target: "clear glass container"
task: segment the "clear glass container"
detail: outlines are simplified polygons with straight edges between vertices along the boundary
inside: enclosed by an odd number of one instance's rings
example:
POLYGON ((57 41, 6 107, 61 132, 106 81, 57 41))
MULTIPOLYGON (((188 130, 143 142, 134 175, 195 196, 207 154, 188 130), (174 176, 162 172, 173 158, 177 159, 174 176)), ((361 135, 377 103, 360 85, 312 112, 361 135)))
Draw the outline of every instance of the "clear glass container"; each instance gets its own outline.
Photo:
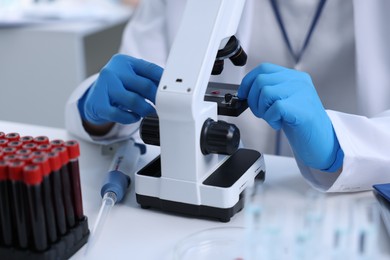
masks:
POLYGON ((213 228, 204 230, 193 234, 185 238, 178 243, 174 249, 173 256, 173 260, 217 260, 240 260, 244 259, 245 247, 244 249, 245 233, 245 228, 241 227, 221 227, 219 228, 213 228))

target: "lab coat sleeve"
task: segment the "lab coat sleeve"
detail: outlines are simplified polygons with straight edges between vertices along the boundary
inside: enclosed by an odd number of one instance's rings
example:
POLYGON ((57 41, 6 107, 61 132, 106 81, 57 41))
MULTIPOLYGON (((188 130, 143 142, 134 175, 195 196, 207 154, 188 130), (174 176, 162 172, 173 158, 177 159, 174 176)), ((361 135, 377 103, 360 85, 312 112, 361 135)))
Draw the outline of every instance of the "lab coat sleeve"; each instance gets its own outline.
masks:
POLYGON ((92 76, 87 79, 79 86, 73 92, 69 98, 66 105, 65 112, 65 126, 68 132, 84 140, 88 141, 102 144, 106 144, 125 139, 132 135, 133 135, 135 139, 139 139, 138 129, 139 127, 139 123, 130 124, 130 125, 115 124, 113 128, 110 131, 110 132, 103 136, 93 136, 86 132, 82 124, 81 117, 78 110, 78 102, 80 98, 93 83, 98 76, 97 74, 92 76))
POLYGON ((340 173, 333 173, 323 172, 309 168, 297 159, 297 162, 302 174, 309 183, 314 187, 320 190, 330 192, 352 192, 357 191, 370 190, 374 184, 385 183, 390 183, 390 109, 381 114, 372 118, 333 111, 327 111, 344 154, 343 167, 340 173))

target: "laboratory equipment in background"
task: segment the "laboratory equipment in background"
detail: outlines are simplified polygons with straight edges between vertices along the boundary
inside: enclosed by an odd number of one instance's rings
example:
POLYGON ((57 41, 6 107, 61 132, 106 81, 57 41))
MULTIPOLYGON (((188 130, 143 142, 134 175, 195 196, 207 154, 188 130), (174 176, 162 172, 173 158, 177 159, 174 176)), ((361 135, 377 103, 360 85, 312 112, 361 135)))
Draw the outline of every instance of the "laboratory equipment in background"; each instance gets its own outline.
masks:
POLYGON ((87 218, 83 212, 78 158, 80 154, 78 141, 49 140, 46 136, 21 136, 17 133, 11 133, 5 134, 0 132, 0 258, 5 259, 54 259, 66 259, 70 257, 86 243, 89 233, 87 218))
POLYGON ((95 244, 102 232, 105 222, 108 218, 110 211, 113 207, 113 206, 122 201, 126 194, 128 188, 131 182, 130 174, 133 176, 137 168, 137 164, 141 155, 146 153, 146 146, 143 144, 138 144, 131 137, 130 139, 109 145, 104 147, 103 152, 106 151, 111 150, 115 151, 112 161, 107 174, 104 179, 101 191, 102 203, 93 229, 89 238, 85 254, 87 254, 95 244))
MULTIPOLYGON (((145 118, 141 124, 140 131, 143 141, 148 144, 160 145, 162 154, 136 174, 136 201, 144 208, 152 207, 164 210, 202 217, 216 218, 227 223, 233 215, 243 208, 243 190, 257 178, 263 179, 265 172, 263 156, 260 152, 254 150, 239 148, 240 140, 240 130, 233 124, 218 120, 218 113, 227 108, 228 115, 237 116, 248 107, 234 96, 235 90, 231 90, 222 99, 210 100, 209 95, 205 95, 211 74, 222 73, 224 61, 228 59, 237 66, 244 66, 247 57, 235 35, 246 0, 188 0, 180 27, 170 52, 164 72, 157 91, 156 105, 158 116, 145 118)), ((225 86, 217 86, 223 90, 225 86)))
POLYGON ((330 196, 311 189, 303 195, 258 183, 246 189, 245 195, 246 203, 244 211, 245 215, 245 226, 218 227, 202 230, 185 237, 177 243, 173 249, 173 259, 182 260, 202 259, 203 260, 214 259, 229 260, 233 259, 258 260, 277 260, 281 259, 292 260, 307 260, 318 259, 322 260, 367 259, 387 259, 379 253, 380 224, 378 204, 373 197, 344 195, 330 196))

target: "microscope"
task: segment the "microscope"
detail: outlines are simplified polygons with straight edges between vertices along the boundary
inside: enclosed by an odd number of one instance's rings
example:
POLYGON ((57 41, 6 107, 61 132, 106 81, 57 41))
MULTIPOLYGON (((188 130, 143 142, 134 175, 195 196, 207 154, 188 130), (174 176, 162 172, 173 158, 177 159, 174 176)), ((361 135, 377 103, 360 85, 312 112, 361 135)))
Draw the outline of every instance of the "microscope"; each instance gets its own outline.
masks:
POLYGON ((180 27, 170 52, 164 72, 157 91, 156 108, 158 115, 144 118, 140 127, 140 135, 145 143, 160 146, 161 150, 160 155, 135 174, 136 199, 142 208, 154 208, 198 217, 215 218, 223 222, 229 222, 232 216, 244 207, 244 190, 257 179, 264 180, 265 170, 263 155, 257 151, 240 147, 240 131, 235 125, 222 121, 218 121, 218 114, 238 116, 248 107, 246 101, 239 100, 234 94, 237 89, 235 85, 215 83, 209 83, 211 74, 220 74, 223 69, 224 60, 229 59, 234 65, 241 66, 245 65, 247 57, 235 35, 246 0, 188 0, 180 27))

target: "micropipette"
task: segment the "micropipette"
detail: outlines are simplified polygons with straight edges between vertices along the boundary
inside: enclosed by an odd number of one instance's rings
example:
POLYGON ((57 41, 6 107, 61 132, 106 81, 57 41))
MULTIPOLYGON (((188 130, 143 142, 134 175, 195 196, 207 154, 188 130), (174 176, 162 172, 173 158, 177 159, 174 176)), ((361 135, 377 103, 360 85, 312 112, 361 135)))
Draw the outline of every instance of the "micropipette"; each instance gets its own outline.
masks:
POLYGON ((86 255, 94 244, 95 244, 102 230, 104 224, 112 207, 123 199, 129 186, 131 181, 130 176, 124 173, 130 174, 135 172, 140 155, 146 153, 146 145, 136 143, 132 138, 117 144, 117 147, 110 167, 101 189, 102 203, 93 229, 90 235, 85 253, 86 255))

